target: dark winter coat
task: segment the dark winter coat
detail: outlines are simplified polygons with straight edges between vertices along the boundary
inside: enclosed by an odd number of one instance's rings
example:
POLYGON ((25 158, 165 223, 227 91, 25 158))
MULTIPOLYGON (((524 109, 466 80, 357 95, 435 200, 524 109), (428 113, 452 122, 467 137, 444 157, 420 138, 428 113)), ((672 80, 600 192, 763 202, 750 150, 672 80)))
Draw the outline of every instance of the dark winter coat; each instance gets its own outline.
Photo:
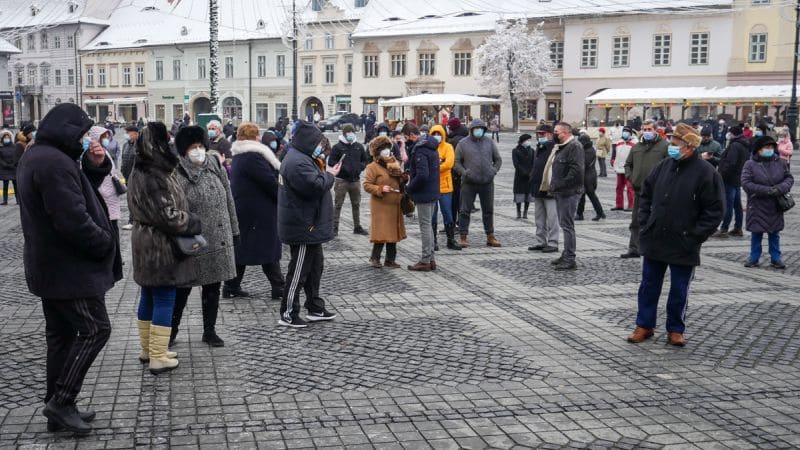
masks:
POLYGON ((751 232, 772 233, 780 231, 784 228, 784 215, 777 205, 777 195, 769 195, 768 192, 771 187, 775 187, 779 195, 787 194, 793 186, 793 177, 786 162, 781 159, 777 154, 770 158, 763 158, 757 154, 745 163, 742 173, 741 186, 747 194, 746 229, 751 232))
POLYGON ((654 139, 647 141, 643 139, 634 145, 627 157, 625 164, 625 174, 627 179, 630 180, 635 192, 639 192, 643 183, 655 166, 668 156, 667 150, 668 146, 667 142, 662 138, 660 134, 656 133, 654 139))
POLYGON ((323 162, 310 156, 314 149, 302 150, 290 146, 280 168, 280 182, 278 200, 278 231, 281 242, 289 245, 325 243, 333 239, 333 205, 331 191, 334 181, 334 175, 325 171, 323 162))
POLYGON ((513 186, 513 194, 529 194, 530 190, 531 176, 535 157, 533 148, 521 145, 517 145, 512 151, 512 161, 515 170, 513 186))
POLYGON ((120 167, 123 177, 127 180, 130 176, 132 172, 135 159, 135 141, 127 141, 123 146, 120 157, 120 167))
POLYGON ((282 254, 281 242, 278 237, 278 178, 281 165, 274 153, 267 147, 254 141, 238 141, 232 146, 233 160, 231 174, 231 184, 240 230, 240 237, 236 250, 236 265, 262 265, 280 261, 282 254))
POLYGON ((440 162, 438 151, 438 143, 431 135, 417 140, 415 147, 414 156, 409 161, 409 181, 406 187, 406 191, 416 203, 429 203, 438 200, 440 196, 440 174, 439 170, 440 162))
POLYGON ((209 142, 209 150, 213 150, 217 152, 221 155, 228 161, 232 158, 231 143, 224 137, 229 135, 223 132, 224 136, 217 136, 217 137, 209 142))
POLYGON ((543 180, 544 170, 547 162, 555 144, 551 139, 545 143, 538 143, 536 148, 530 180, 530 191, 534 198, 544 198, 553 197, 548 192, 540 191, 541 184, 543 180))
POLYGON ((591 140, 588 140, 588 143, 582 143, 584 151, 584 163, 585 167, 584 174, 584 186, 585 192, 594 192, 597 188, 596 151, 592 145, 591 140))
POLYGON ((131 243, 134 280, 142 287, 173 287, 198 285, 198 276, 190 259, 179 253, 174 242, 175 236, 192 236, 202 233, 201 220, 197 215, 190 212, 188 200, 175 171, 179 161, 179 156, 170 149, 166 127, 161 122, 150 122, 142 131, 137 142, 134 168, 129 181, 127 199, 133 227, 131 235, 131 243))
POLYGON ((710 159, 705 160, 716 167, 719 165, 720 157, 722 153, 722 148, 718 142, 712 139, 707 143, 703 143, 697 148, 697 152, 702 156, 705 152, 711 155, 710 159))
POLYGON ((234 278, 236 274, 234 256, 234 237, 239 235, 237 216, 226 171, 213 156, 208 155, 203 165, 199 166, 182 157, 175 172, 182 189, 185 193, 189 204, 189 211, 200 219, 204 237, 209 244, 199 255, 187 258, 195 273, 193 286, 201 286, 220 282, 234 278))
POLYGON ((354 141, 353 143, 347 142, 344 136, 340 136, 337 144, 333 146, 331 153, 327 161, 328 166, 333 167, 346 155, 337 178, 350 182, 356 182, 360 180, 360 176, 368 163, 368 159, 367 154, 362 144, 354 141))
POLYGON ((575 136, 570 141, 554 148, 556 152, 552 166, 552 176, 550 181, 549 192, 554 196, 569 196, 584 193, 584 172, 585 168, 584 159, 584 149, 575 136))
POLYGON ((17 167, 22 154, 13 142, 13 136, 11 132, 3 130, 5 131, 0 132, 0 180, 16 180, 16 175, 17 167), (12 140, 9 145, 3 145, 2 140, 5 135, 12 140))
POLYGON ((696 266, 700 264, 700 247, 715 231, 723 218, 725 207, 724 185, 721 178, 711 165, 702 160, 696 151, 691 156, 680 160, 667 159, 658 164, 645 180, 640 195, 639 211, 640 237, 640 253, 647 257, 664 263, 688 266, 696 266))
POLYGON ((104 295, 115 283, 113 268, 117 247, 110 222, 100 199, 76 162, 81 152, 80 140, 93 123, 75 104, 62 104, 53 108, 41 122, 36 142, 20 159, 18 171, 20 215, 24 241, 24 263, 26 279, 30 292, 42 298, 66 300, 104 295))
MULTIPOLYGON (((87 151, 81 156, 80 165, 82 171, 95 191, 107 216, 111 220, 118 220, 118 216, 112 219, 110 212, 110 200, 103 196, 105 189, 110 189, 113 193, 114 208, 117 216, 119 209, 119 199, 110 176, 114 167, 110 157, 107 153, 103 161, 99 166, 94 166, 89 160, 87 151)), ((118 230, 112 227, 113 232, 112 234, 115 240, 116 254, 114 260, 113 271, 115 280, 120 280, 123 276, 123 267, 118 230)))
POLYGON ((719 172, 725 185, 739 187, 741 184, 742 169, 750 157, 750 141, 741 134, 730 141, 728 147, 721 155, 718 167, 719 172))
MULTIPOLYGON (((454 169, 462 178, 464 183, 474 184, 478 185, 492 183, 496 175, 499 171, 502 165, 502 159, 494 142, 490 137, 484 136, 479 139, 470 136, 460 140, 455 149, 455 164, 454 169)), ((482 122, 476 121, 478 125, 469 129, 479 128, 482 122)), ((485 124, 481 126, 485 129, 485 124)))

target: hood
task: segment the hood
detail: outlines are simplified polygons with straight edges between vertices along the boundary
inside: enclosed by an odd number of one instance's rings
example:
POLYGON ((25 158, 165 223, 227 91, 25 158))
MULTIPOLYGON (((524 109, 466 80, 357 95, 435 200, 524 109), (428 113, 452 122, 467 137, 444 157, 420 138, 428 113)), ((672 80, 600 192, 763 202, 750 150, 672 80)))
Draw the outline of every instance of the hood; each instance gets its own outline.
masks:
POLYGON ((435 132, 439 132, 443 137, 443 141, 441 142, 446 142, 446 141, 448 137, 446 129, 441 125, 437 124, 433 126, 429 129, 429 134, 433 134, 435 132))
POLYGON ((382 149, 387 148, 391 149, 393 146, 393 141, 389 137, 385 136, 377 136, 369 142, 369 154, 374 157, 377 157, 382 149))
POLYGON ((99 126, 92 126, 88 132, 89 137, 93 140, 100 141, 102 135, 106 133, 110 134, 109 130, 103 127, 99 126))
POLYGON ((472 130, 476 128, 482 128, 486 129, 487 127, 484 121, 478 118, 471 120, 469 127, 469 131, 471 135, 472 130))
POLYGON ((280 168, 280 162, 271 149, 267 146, 259 142, 250 140, 237 140, 232 145, 231 152, 234 157, 244 153, 256 153, 262 156, 274 169, 279 170, 280 168))
POLYGON ((136 142, 136 164, 141 162, 155 166, 165 171, 170 172, 177 166, 179 159, 177 153, 173 151, 169 144, 169 135, 165 125, 161 122, 149 122, 143 130, 136 142))
POLYGON ((305 154, 311 156, 313 153, 317 145, 320 145, 324 136, 317 126, 310 122, 302 121, 298 121, 292 136, 292 147, 305 154))
MULTIPOLYGON (((436 152, 439 144, 432 136, 428 135, 424 137, 420 137, 416 142, 414 146, 415 151, 420 148, 427 148, 431 150, 436 152)), ((444 140, 441 142, 445 142, 444 140)))
POLYGON ((77 160, 82 152, 81 140, 94 123, 81 108, 71 103, 63 103, 53 107, 42 120, 36 135, 37 143, 47 144, 58 149, 66 154, 73 160, 77 160))
POLYGON ((15 144, 14 143, 14 138, 13 133, 9 130, 5 129, 1 129, 3 130, 0 130, 0 145, 2 145, 2 140, 4 136, 8 135, 9 138, 11 138, 11 145, 15 144))

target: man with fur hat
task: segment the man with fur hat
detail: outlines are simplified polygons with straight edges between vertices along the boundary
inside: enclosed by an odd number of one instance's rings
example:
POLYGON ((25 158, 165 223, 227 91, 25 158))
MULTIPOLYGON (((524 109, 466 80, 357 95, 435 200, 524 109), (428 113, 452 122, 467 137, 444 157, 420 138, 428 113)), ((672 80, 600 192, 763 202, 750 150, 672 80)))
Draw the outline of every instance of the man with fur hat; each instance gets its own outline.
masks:
POLYGON ((641 187, 640 198, 639 224, 641 228, 642 278, 638 293, 638 311, 635 331, 626 339, 632 343, 640 343, 653 336, 656 324, 658 303, 666 270, 670 270, 671 284, 668 297, 666 327, 668 334, 668 343, 675 346, 684 346, 686 341, 683 335, 689 285, 694 275, 694 268, 700 264, 701 245, 713 234, 724 213, 724 189, 722 179, 713 166, 700 159, 697 150, 702 141, 695 129, 682 122, 675 129, 668 148, 668 159, 662 160, 645 179, 641 187))
POLYGON ((354 127, 350 124, 345 124, 342 128, 342 133, 339 137, 339 141, 333 147, 327 163, 330 168, 342 162, 341 169, 335 180, 334 189, 334 235, 338 234, 340 216, 345 197, 349 196, 351 205, 354 229, 352 233, 362 235, 370 234, 363 229, 360 223, 360 202, 361 194, 360 177, 368 162, 368 157, 362 144, 357 142, 354 127))
POLYGON ((324 262, 322 244, 333 239, 333 204, 330 191, 342 165, 341 161, 326 173, 322 145, 323 133, 312 123, 298 120, 290 146, 280 168, 278 203, 278 234, 282 243, 289 245, 291 254, 280 311, 279 325, 295 328, 307 327, 307 322, 299 317, 299 288, 303 288, 306 295, 305 307, 308 311, 306 321, 330 321, 337 316, 326 310, 324 300, 318 295, 324 262))

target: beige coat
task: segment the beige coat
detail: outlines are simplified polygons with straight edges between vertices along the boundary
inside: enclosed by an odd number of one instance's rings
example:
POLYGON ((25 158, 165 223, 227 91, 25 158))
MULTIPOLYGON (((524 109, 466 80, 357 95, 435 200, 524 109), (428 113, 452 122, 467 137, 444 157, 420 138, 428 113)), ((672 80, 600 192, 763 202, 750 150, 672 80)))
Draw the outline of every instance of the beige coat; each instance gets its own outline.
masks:
POLYGON ((400 190, 400 177, 390 175, 388 169, 377 162, 372 162, 366 168, 363 186, 366 192, 370 194, 370 209, 371 213, 370 242, 375 243, 396 243, 406 238, 406 234, 403 217, 400 206, 401 194, 397 192, 382 193, 382 186, 387 185, 396 190, 400 190))
POLYGON ((596 144, 597 158, 605 159, 610 153, 612 149, 611 141, 606 134, 599 136, 596 144))

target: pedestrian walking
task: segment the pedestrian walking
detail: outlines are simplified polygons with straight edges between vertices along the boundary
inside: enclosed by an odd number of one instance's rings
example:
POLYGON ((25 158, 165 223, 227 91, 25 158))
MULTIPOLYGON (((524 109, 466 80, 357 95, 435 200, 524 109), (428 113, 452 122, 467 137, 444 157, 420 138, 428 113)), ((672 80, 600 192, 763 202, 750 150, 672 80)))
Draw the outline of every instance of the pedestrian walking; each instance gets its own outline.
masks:
POLYGON ((632 211, 634 207, 634 191, 630 181, 625 174, 625 164, 632 148, 638 143, 631 128, 626 126, 622 128, 621 139, 617 141, 613 148, 610 162, 616 174, 616 188, 615 207, 610 210, 614 211, 632 211), (625 207, 625 197, 627 197, 627 210, 625 207))
POLYGON ((462 250, 455 238, 455 222, 452 210, 453 194, 454 189, 452 176, 455 159, 455 154, 453 146, 447 141, 447 134, 443 126, 437 124, 430 127, 430 134, 438 143, 437 149, 439 157, 439 176, 440 196, 438 201, 434 205, 432 217, 432 227, 434 234, 434 250, 438 252, 437 221, 438 212, 441 210, 447 241, 447 248, 453 250, 462 250))
POLYGON ((42 299, 47 347, 45 407, 42 412, 48 419, 47 431, 66 430, 80 435, 92 432, 91 422, 95 417, 95 412, 77 410, 76 400, 87 372, 110 337, 111 326, 106 309, 104 295, 118 280, 113 271, 118 252, 111 225, 100 199, 76 162, 83 152, 81 141, 93 123, 87 114, 73 103, 62 103, 52 108, 42 120, 36 142, 20 158, 17 176, 19 188, 20 217, 24 239, 24 264, 26 281, 30 292, 42 299))
POLYGON ((190 212, 188 200, 175 171, 179 163, 179 156, 170 149, 168 130, 162 122, 149 122, 137 140, 134 168, 128 183, 128 207, 134 225, 131 236, 131 246, 134 280, 141 286, 140 299, 137 313, 141 350, 140 361, 149 362, 149 372, 156 374, 172 370, 179 365, 176 355, 168 350, 177 286, 195 286, 198 276, 189 260, 178 253, 176 242, 177 237, 198 235, 202 233, 201 218, 190 212))
POLYGON ((751 245, 750 254, 743 266, 750 268, 758 266, 762 250, 763 234, 768 234, 768 247, 771 267, 778 269, 785 269, 785 265, 781 258, 780 241, 780 232, 784 227, 784 211, 779 208, 778 198, 790 192, 794 181, 787 162, 780 158, 776 150, 778 143, 769 137, 765 136, 757 139, 754 144, 756 150, 751 159, 745 163, 742 173, 742 187, 747 195, 747 206, 746 229, 751 232, 751 245))
POLYGON ((393 156, 391 151, 393 143, 388 137, 380 136, 372 140, 369 145, 369 149, 372 162, 367 166, 363 185, 364 189, 370 196, 370 241, 373 245, 369 262, 372 267, 377 268, 382 267, 380 259, 385 245, 386 255, 383 267, 394 269, 401 267, 396 263, 397 243, 406 238, 406 233, 403 216, 400 205, 402 195, 403 173, 400 162, 393 156))
POLYGON ((541 124, 536 128, 537 144, 531 176, 530 190, 534 200, 534 215, 536 231, 536 245, 528 247, 528 251, 541 251, 545 253, 554 253, 558 251, 558 241, 560 229, 555 197, 547 190, 541 190, 545 169, 548 165, 555 144, 553 140, 553 128, 547 124, 541 124))
POLYGON ((530 204, 530 187, 531 175, 535 156, 530 134, 522 134, 518 139, 518 144, 512 151, 512 161, 515 169, 513 187, 514 202, 516 206, 516 219, 519 220, 529 218, 527 216, 530 204))
POLYGON ((434 240, 435 230, 432 226, 432 219, 435 206, 440 196, 440 162, 438 150, 439 141, 432 137, 421 138, 417 127, 412 123, 406 123, 403 128, 403 133, 409 141, 414 142, 413 156, 409 160, 409 180, 405 190, 415 203, 418 214, 418 219, 421 236, 422 248, 421 257, 416 264, 407 266, 409 271, 429 271, 437 269, 434 254, 434 240))
POLYGON ((8 205, 9 187, 9 183, 13 186, 16 203, 19 204, 18 190, 17 185, 17 168, 23 152, 19 150, 13 141, 13 135, 10 130, 4 129, 0 131, 0 179, 2 183, 3 194, 2 205, 8 205))
POLYGON ((469 246, 468 238, 471 212, 476 196, 480 199, 481 210, 484 230, 486 234, 486 245, 492 247, 500 247, 501 243, 495 238, 493 213, 494 199, 494 178, 502 166, 502 159, 494 142, 485 136, 487 127, 481 119, 474 119, 469 125, 469 136, 460 140, 455 151, 455 162, 454 169, 462 178, 459 220, 460 246, 464 248, 469 246))
POLYGON ((291 254, 280 311, 279 325, 302 329, 308 325, 299 315, 299 289, 303 287, 306 298, 305 307, 308 312, 305 319, 311 322, 332 320, 337 316, 326 309, 324 300, 318 295, 324 264, 323 243, 333 240, 333 204, 330 191, 341 168, 341 162, 326 172, 322 146, 322 132, 312 123, 300 121, 297 125, 291 144, 281 165, 278 201, 278 232, 281 242, 290 246, 291 254))
POLYGON ((584 220, 584 210, 586 197, 588 197, 595 211, 595 216, 591 221, 598 221, 606 218, 601 203, 596 195, 597 183, 597 173, 595 165, 596 157, 596 153, 590 137, 586 134, 581 134, 578 139, 584 150, 584 162, 585 166, 584 177, 584 192, 580 197, 577 208, 575 220, 584 220))
POLYGON ((722 218, 724 210, 724 190, 722 179, 712 166, 701 159, 696 150, 702 140, 696 130, 685 123, 680 123, 675 128, 668 148, 669 159, 660 161, 641 185, 639 221, 641 226, 642 278, 638 293, 638 310, 635 330, 627 338, 628 342, 639 343, 653 337, 656 324, 658 304, 666 271, 670 270, 671 284, 667 301, 666 329, 668 333, 668 343, 675 346, 684 346, 685 317, 690 283, 694 276, 694 268, 700 264, 700 247, 714 231, 722 218))
POLYGON ((356 141, 355 130, 351 124, 347 124, 342 127, 342 132, 337 143, 332 148, 330 155, 327 159, 328 166, 332 167, 342 162, 341 169, 335 180, 334 187, 334 235, 338 235, 341 211, 346 196, 349 196, 352 211, 353 225, 353 234, 368 235, 367 231, 363 229, 360 223, 360 208, 361 190, 360 177, 368 162, 368 156, 362 144, 356 141))
POLYGON ((496 141, 498 144, 500 141, 499 137, 500 127, 500 122, 499 115, 495 115, 491 120, 489 126, 489 130, 491 133, 491 139, 496 141))
POLYGON ((639 210, 638 204, 641 187, 643 182, 658 163, 668 157, 667 149, 668 143, 656 130, 654 120, 645 120, 642 125, 641 140, 631 149, 624 166, 626 177, 630 182, 634 192, 634 201, 631 221, 629 226, 630 238, 627 252, 620 255, 623 259, 640 257, 639 244, 640 233, 638 216, 639 210))
MULTIPOLYGON (((180 158, 175 174, 188 202, 189 212, 200 218, 201 224, 208 246, 200 251, 197 255, 187 257, 185 263, 196 274, 190 286, 179 286, 176 290, 175 306, 172 314, 170 346, 175 342, 192 287, 201 286, 201 306, 203 322, 202 342, 214 347, 224 347, 224 341, 215 333, 219 306, 221 282, 232 278, 237 274, 234 262, 234 244, 240 236, 236 212, 229 182, 225 170, 216 158, 207 157, 208 145, 207 133, 202 127, 189 125, 181 129, 175 137, 175 145, 180 158)), ((259 130, 255 128, 256 138, 259 130)))
POLYGON ((743 237, 742 227, 743 215, 741 200, 741 176, 744 165, 750 158, 751 143, 749 138, 744 136, 742 128, 734 125, 730 130, 732 137, 726 150, 721 154, 718 170, 723 180, 725 187, 726 205, 724 217, 719 230, 712 236, 718 238, 726 238, 730 236, 743 237), (733 220, 733 229, 728 233, 729 226, 733 220))
POLYGON ((612 148, 611 139, 606 134, 606 129, 602 127, 599 130, 599 136, 596 143, 596 155, 599 168, 599 177, 607 177, 607 173, 606 158, 611 154, 612 148))

